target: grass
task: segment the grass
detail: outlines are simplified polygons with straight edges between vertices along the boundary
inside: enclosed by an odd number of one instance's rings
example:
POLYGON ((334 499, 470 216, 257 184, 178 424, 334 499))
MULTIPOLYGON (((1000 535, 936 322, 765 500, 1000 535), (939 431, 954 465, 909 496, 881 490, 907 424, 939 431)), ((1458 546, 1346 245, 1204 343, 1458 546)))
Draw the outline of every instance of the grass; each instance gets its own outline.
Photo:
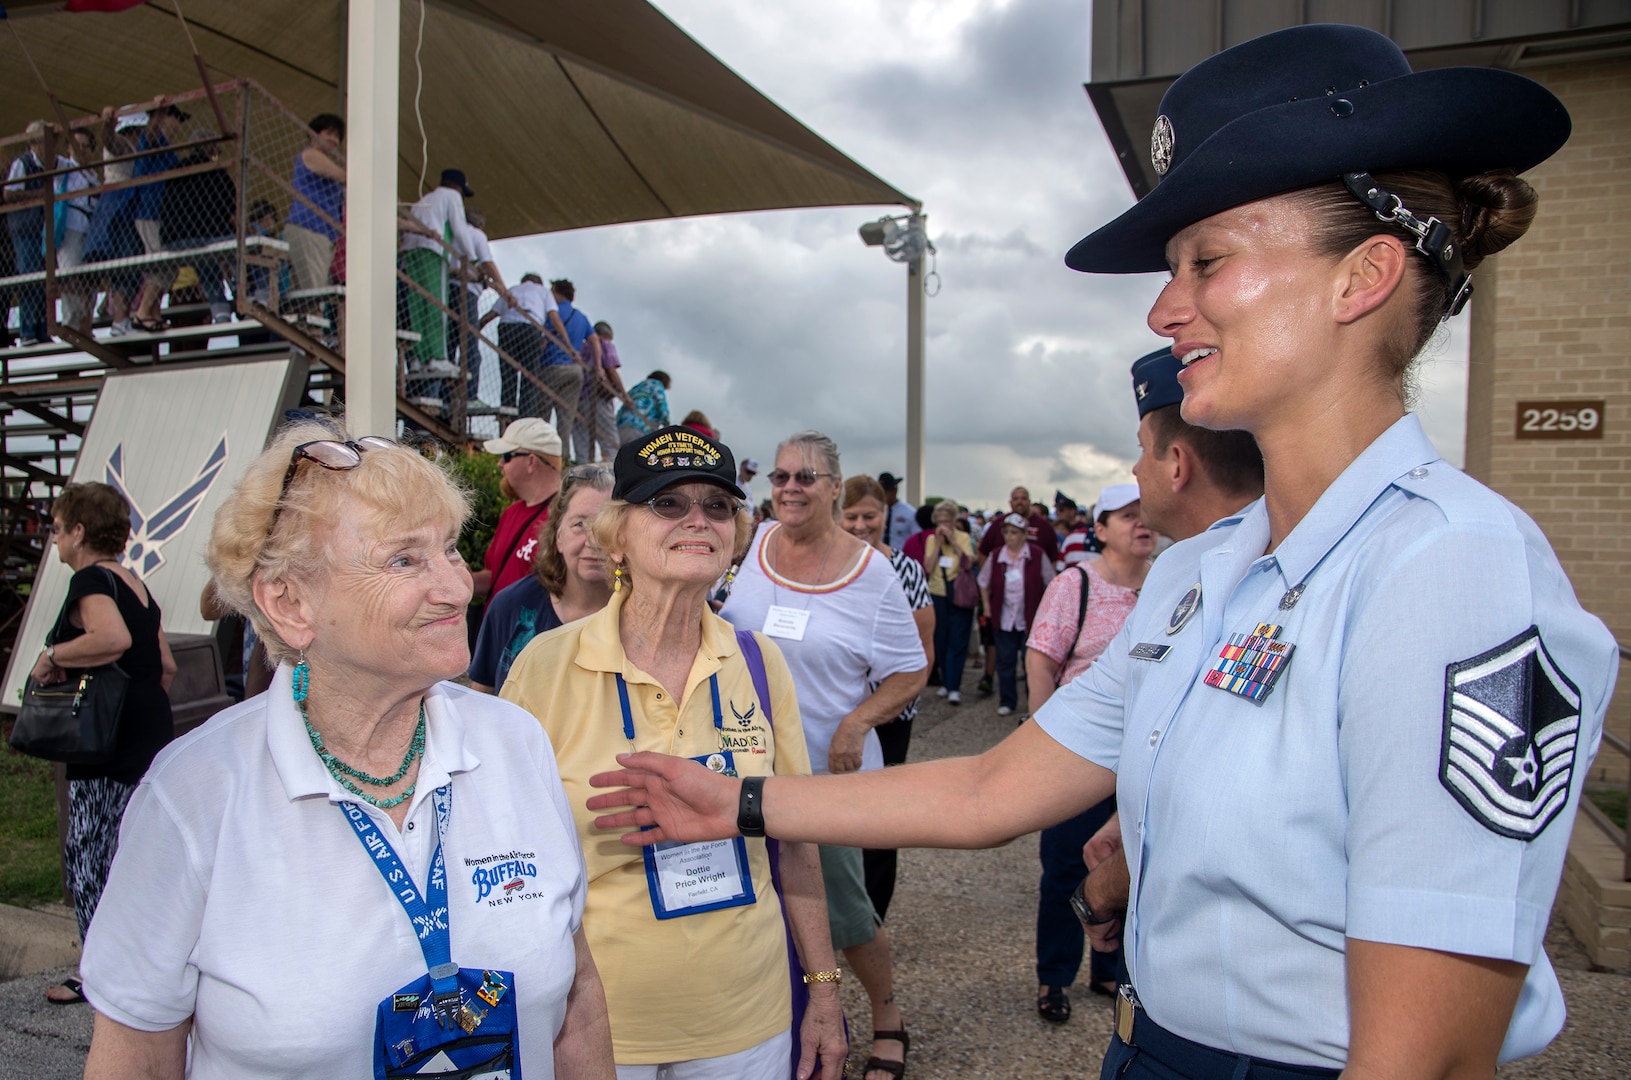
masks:
MULTIPOLYGON (((50 763, 18 754, 8 747, 0 747, 0 903, 27 907, 62 899, 62 871, 58 847, 55 794, 50 763)), ((9 736, 10 721, 3 724, 5 736, 9 736)))
POLYGON ((1623 830, 1627 825, 1627 810, 1628 794, 1626 789, 1601 788, 1587 791, 1587 795, 1609 819, 1616 823, 1623 830))

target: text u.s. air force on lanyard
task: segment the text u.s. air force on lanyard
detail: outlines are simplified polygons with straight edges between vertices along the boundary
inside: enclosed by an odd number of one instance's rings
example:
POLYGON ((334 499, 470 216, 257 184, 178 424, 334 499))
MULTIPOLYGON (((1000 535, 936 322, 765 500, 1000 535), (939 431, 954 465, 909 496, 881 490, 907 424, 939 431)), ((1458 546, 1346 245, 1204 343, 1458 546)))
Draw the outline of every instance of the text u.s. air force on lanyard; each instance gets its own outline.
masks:
MULTIPOLYGON (((658 919, 668 919, 757 902, 748 866, 745 840, 739 838, 688 843, 666 842, 644 847, 643 855, 653 912, 658 919)), ((721 745, 720 750, 693 759, 711 770, 730 776, 736 776, 733 753, 721 745)), ((627 686, 621 672, 616 677, 625 738, 634 750, 634 725, 627 686)), ((718 679, 716 675, 709 677, 715 731, 723 735, 723 721, 718 679)))

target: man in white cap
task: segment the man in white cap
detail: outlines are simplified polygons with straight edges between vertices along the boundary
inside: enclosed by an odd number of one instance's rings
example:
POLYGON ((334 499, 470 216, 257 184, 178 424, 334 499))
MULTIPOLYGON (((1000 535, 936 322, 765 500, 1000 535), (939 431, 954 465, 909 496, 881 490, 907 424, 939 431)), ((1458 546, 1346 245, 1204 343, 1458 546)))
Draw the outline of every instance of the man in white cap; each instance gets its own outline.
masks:
POLYGON ((539 417, 524 417, 511 423, 500 438, 485 441, 484 450, 499 457, 502 464, 501 493, 513 500, 501 514, 483 560, 483 568, 473 574, 475 596, 481 599, 492 595, 529 574, 540 530, 547 520, 549 502, 561 487, 562 443, 556 428, 539 417))
POLYGON ((738 473, 737 482, 745 493, 747 505, 751 508, 755 508, 757 503, 751 483, 753 479, 760 470, 760 465, 756 459, 750 457, 744 459, 740 464, 738 473))

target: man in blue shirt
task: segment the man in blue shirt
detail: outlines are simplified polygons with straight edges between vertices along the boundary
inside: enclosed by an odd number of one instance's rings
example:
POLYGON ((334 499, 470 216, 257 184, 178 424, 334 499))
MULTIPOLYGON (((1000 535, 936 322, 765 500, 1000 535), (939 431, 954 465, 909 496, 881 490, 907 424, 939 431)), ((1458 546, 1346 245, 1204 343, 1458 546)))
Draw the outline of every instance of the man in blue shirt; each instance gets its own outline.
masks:
POLYGON ((584 383, 586 368, 598 367, 600 362, 599 341, 589 318, 575 307, 575 286, 569 279, 556 279, 550 283, 560 322, 571 348, 569 353, 556 339, 557 331, 553 323, 545 334, 542 367, 539 375, 550 393, 543 393, 529 380, 523 380, 520 411, 523 416, 537 416, 551 421, 558 430, 571 432, 584 383))
MULTIPOLYGON (((182 124, 191 116, 173 105, 166 105, 152 112, 149 124, 138 140, 138 152, 158 150, 135 159, 132 174, 134 179, 159 174, 179 167, 179 156, 170 146, 180 134, 182 124)), ((165 181, 153 181, 136 187, 131 211, 135 229, 147 254, 152 255, 162 250, 161 224, 165 181)), ((165 325, 159 317, 159 304, 174 276, 172 271, 148 275, 144 280, 132 320, 137 328, 151 332, 162 331, 165 325)))

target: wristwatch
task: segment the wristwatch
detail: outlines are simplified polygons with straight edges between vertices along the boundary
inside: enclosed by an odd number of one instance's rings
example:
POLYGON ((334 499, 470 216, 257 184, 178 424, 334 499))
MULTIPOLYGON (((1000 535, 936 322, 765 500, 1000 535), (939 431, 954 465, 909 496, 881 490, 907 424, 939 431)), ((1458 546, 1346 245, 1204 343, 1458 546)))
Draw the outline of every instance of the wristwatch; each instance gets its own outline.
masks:
POLYGON ((765 833, 762 790, 766 778, 762 776, 751 776, 744 779, 740 790, 738 815, 736 824, 740 834, 745 837, 763 837, 765 833))
POLYGON ((1088 927, 1106 924, 1114 920, 1117 916, 1113 915, 1103 916, 1096 915, 1086 900, 1084 894, 1085 878, 1070 895, 1069 902, 1073 910, 1084 927, 1088 927))

